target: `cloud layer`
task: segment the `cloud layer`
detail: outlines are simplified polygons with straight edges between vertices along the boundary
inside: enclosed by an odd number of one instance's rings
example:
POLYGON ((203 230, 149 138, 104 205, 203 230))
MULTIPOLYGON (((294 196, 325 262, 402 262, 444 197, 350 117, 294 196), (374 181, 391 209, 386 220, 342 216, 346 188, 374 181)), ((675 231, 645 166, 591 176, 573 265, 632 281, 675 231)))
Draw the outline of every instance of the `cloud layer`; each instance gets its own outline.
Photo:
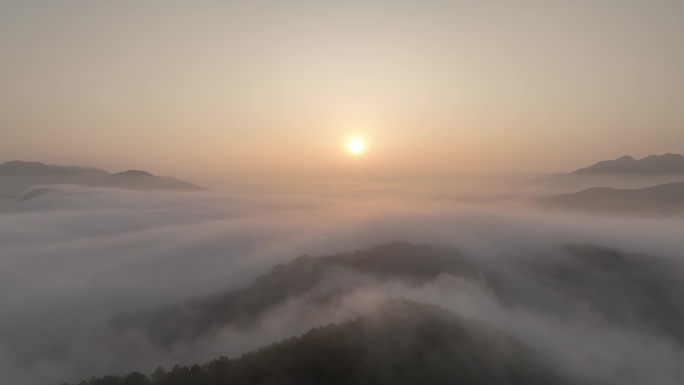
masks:
MULTIPOLYGON (((455 312, 487 322, 556 357, 570 374, 604 383, 627 384, 675 384, 684 375, 676 363, 684 359, 681 346, 665 336, 643 331, 629 330, 587 313, 566 319, 539 309, 513 309, 503 304, 486 285, 470 280, 445 276, 423 285, 399 281, 385 281, 346 272, 331 276, 329 285, 353 285, 360 288, 345 298, 343 307, 314 306, 304 298, 294 298, 269 311, 251 331, 222 327, 209 338, 166 349, 153 345, 140 330, 120 332, 107 322, 112 316, 149 310, 227 290, 243 287, 278 263, 288 262, 305 253, 316 256, 349 251, 397 240, 457 248, 471 258, 496 266, 506 266, 521 258, 557 253, 562 245, 589 243, 681 260, 684 220, 546 213, 515 203, 465 204, 449 199, 427 200, 383 193, 384 198, 351 194, 270 194, 245 196, 214 193, 163 193, 53 186, 26 200, 16 200, 0 211, 0 305, 3 311, 0 333, 0 374, 2 382, 38 385, 80 380, 92 376, 136 370, 149 371, 158 365, 202 362, 220 355, 236 355, 323 323, 341 320, 383 298, 404 297, 437 304, 455 312)), ((521 290, 542 290, 542 295, 553 293, 552 287, 534 287, 522 276, 510 280, 521 290)))

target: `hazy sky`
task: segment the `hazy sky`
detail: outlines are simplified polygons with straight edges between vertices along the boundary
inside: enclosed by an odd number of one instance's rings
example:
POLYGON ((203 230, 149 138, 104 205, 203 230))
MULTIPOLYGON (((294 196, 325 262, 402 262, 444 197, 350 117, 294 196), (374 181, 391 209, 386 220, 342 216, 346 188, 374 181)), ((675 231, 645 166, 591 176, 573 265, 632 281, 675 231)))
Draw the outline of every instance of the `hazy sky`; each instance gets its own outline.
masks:
POLYGON ((19 159, 65 164, 85 164, 116 170, 135 168, 203 180, 243 173, 339 173, 361 168, 377 173, 398 174, 545 172, 571 170, 599 160, 627 154, 638 156, 684 150, 684 2, 680 0, 466 1, 142 1, 0 0, 0 161, 19 159), (369 153, 354 161, 343 151, 343 142, 354 133, 369 139, 369 153))

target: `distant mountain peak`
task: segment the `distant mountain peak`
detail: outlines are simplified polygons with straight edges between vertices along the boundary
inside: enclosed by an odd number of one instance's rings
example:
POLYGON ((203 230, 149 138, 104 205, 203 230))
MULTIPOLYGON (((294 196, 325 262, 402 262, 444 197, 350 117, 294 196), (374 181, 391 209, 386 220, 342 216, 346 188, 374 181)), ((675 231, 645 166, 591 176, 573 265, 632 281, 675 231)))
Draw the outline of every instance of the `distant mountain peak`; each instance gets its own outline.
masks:
POLYGON ((41 162, 31 161, 12 160, 6 162, 1 165, 0 166, 1 167, 25 166, 47 166, 41 162))
POLYGON ((126 171, 113 174, 113 176, 132 177, 143 177, 147 178, 150 177, 154 177, 154 175, 148 172, 139 170, 128 170, 126 171))
POLYGON ((663 159, 680 160, 684 160, 684 156, 680 154, 666 153, 667 154, 659 155, 651 155, 643 159, 652 159, 656 158, 663 159))
POLYGON ((0 165, 0 176, 41 176, 54 175, 59 176, 78 175, 78 172, 69 168, 52 165, 47 165, 43 163, 32 161, 34 162, 15 160, 11 160, 0 165))
POLYGON ((114 187, 139 190, 156 190, 195 191, 204 190, 204 188, 176 178, 157 176, 145 171, 132 169, 114 174, 99 169, 79 166, 69 166, 49 165, 39 162, 31 162, 15 160, 0 164, 0 177, 12 182, 6 183, 7 187, 0 191, 0 196, 15 197, 23 191, 31 187, 39 185, 68 184, 98 187, 114 187))
POLYGON ((668 153, 661 155, 651 155, 642 159, 636 159, 628 155, 612 160, 601 161, 591 166, 577 170, 570 174, 631 174, 646 175, 669 174, 684 174, 684 156, 677 154, 668 153))

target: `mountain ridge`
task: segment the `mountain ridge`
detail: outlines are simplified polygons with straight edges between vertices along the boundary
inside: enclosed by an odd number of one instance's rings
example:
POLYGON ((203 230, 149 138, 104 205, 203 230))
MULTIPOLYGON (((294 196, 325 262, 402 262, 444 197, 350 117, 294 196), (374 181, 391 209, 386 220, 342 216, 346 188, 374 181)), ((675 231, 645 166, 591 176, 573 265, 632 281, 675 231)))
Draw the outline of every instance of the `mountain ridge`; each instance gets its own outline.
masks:
POLYGON ((0 195, 11 199, 36 186, 44 185, 67 184, 94 187, 111 187, 138 190, 158 190, 191 191, 207 190, 205 188, 174 177, 158 176, 142 170, 129 170, 112 174, 104 170, 89 167, 75 166, 62 166, 29 161, 11 160, 0 165, 0 195))
POLYGON ((598 162, 588 167, 579 169, 568 175, 589 174, 628 174, 645 175, 678 174, 684 174, 684 156, 679 154, 667 153, 660 155, 650 155, 641 159, 635 159, 634 157, 627 155, 611 160, 606 160, 598 162))
POLYGON ((684 156, 672 153, 668 153, 660 155, 650 155, 643 158, 637 159, 630 155, 626 155, 610 160, 604 160, 571 172, 544 176, 533 179, 527 182, 528 185, 546 189, 546 194, 552 194, 569 193, 596 187, 606 187, 624 189, 638 189, 663 184, 678 182, 684 180, 684 156))
MULTIPOLYGON (((362 250, 320 257, 302 256, 288 263, 276 265, 267 273, 256 278, 253 283, 239 289, 223 292, 148 312, 123 315, 111 319, 112 326, 121 331, 140 330, 156 345, 169 347, 176 343, 193 341, 220 327, 228 325, 239 330, 249 330, 261 316, 291 298, 304 298, 318 305, 333 304, 366 283, 343 286, 331 285, 331 269, 344 269, 364 274, 373 279, 386 282, 399 279, 406 283, 420 286, 446 275, 456 278, 470 280, 485 285, 498 300, 507 305, 549 309, 558 299, 548 303, 515 291, 516 284, 509 275, 501 273, 502 265, 470 257, 455 249, 397 241, 362 250), (325 290, 314 291, 323 282, 328 283, 325 290)), ((533 256, 516 260, 513 270, 536 271, 541 282, 551 278, 563 293, 581 294, 581 302, 595 306, 594 311, 608 318, 618 319, 625 325, 632 324, 668 332, 672 338, 684 344, 684 332, 674 325, 684 321, 684 311, 680 314, 667 299, 655 307, 652 292, 649 304, 645 301, 631 304, 622 295, 629 292, 634 299, 645 296, 651 286, 670 280, 669 273, 684 272, 684 265, 653 256, 646 257, 614 249, 590 245, 569 245, 556 253, 541 257, 533 256), (614 291, 601 293, 612 297, 615 303, 622 303, 623 307, 611 307, 604 304, 606 298, 592 298, 590 293, 581 293, 588 287, 599 284, 604 278, 614 282, 614 291), (649 314, 662 314, 657 320, 675 320, 662 323, 650 321, 649 314), (651 272, 637 279, 630 277, 635 271, 651 272), (635 314, 643 314, 644 318, 635 321, 635 314)), ((567 303, 553 310, 563 314, 574 309, 567 303)), ((684 285, 677 284, 666 291, 684 294, 684 285)))
MULTIPOLYGON (((0 176, 32 176, 55 175, 68 175, 72 176, 79 175, 79 169, 87 169, 76 166, 62 166, 45 164, 41 162, 13 160, 0 164, 0 176)), ((93 170, 108 174, 107 172, 97 169, 91 169, 93 170)))
POLYGON ((607 212, 641 214, 684 214, 684 182, 675 182, 637 189, 621 189, 605 187, 595 187, 572 193, 551 195, 538 198, 535 202, 542 207, 578 210, 593 212, 607 212))
POLYGON ((449 384, 460 383, 502 385, 515 385, 578 384, 557 370, 556 364, 519 340, 487 324, 468 319, 437 306, 401 299, 387 299, 360 316, 337 324, 333 323, 315 327, 300 336, 285 339, 234 358, 221 357, 203 365, 175 366, 169 371, 159 368, 148 377, 138 372, 131 373, 126 376, 107 376, 78 383, 85 385, 129 384, 134 385, 158 385, 289 384, 305 385, 326 384, 449 384))
MULTIPOLYGON (((120 332, 140 334, 153 344, 170 351, 180 343, 194 343, 224 328, 234 331, 249 332, 258 326, 258 319, 292 299, 297 298, 313 309, 338 308, 345 296, 379 283, 397 280, 420 288, 442 279, 467 280, 484 288, 503 306, 533 312, 542 310, 556 320, 587 312, 625 331, 650 332, 667 337, 673 344, 684 347, 684 310, 679 299, 684 295, 684 283, 676 278, 684 275, 684 263, 678 260, 587 244, 573 244, 512 260, 500 259, 489 261, 453 249, 396 241, 362 250, 318 257, 302 256, 288 263, 275 266, 248 286, 187 302, 157 312, 132 315, 126 319, 112 320, 111 326, 120 332), (346 269, 342 277, 350 284, 336 285, 330 269, 346 269), (352 270, 377 281, 349 280, 352 270)), ((503 323, 478 316, 467 318, 434 305, 418 304, 402 297, 379 298, 350 309, 349 318, 335 319, 301 330, 291 337, 231 359, 223 357, 203 365, 175 366, 169 371, 159 369, 149 377, 139 373, 93 378, 78 385, 163 385, 271 384, 307 384, 330 383, 355 384, 476 383, 499 384, 579 384, 578 380, 562 377, 564 370, 548 372, 527 359, 543 354, 543 346, 530 344, 528 349, 517 343, 519 335, 503 323), (398 368, 412 368, 398 377, 392 377, 398 368), (478 368, 487 368, 483 372, 462 366, 466 361, 478 368), (370 380, 353 376, 349 373, 364 373, 372 376, 370 380), (523 360, 511 362, 510 357, 519 355, 523 360), (426 362, 440 363, 436 366, 423 366, 426 362), (432 378, 430 372, 444 377, 432 378), (537 378, 537 368, 544 374, 537 378), (494 366, 487 363, 493 357, 494 366)))

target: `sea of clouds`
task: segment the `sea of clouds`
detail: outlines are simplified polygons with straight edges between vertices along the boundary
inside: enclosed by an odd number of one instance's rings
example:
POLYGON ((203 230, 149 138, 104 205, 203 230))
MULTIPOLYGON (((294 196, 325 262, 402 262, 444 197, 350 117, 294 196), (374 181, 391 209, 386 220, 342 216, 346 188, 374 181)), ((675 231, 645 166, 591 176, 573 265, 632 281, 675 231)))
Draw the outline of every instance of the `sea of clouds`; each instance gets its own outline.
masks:
MULTIPOLYGON (((472 258, 493 261, 550 253, 567 244, 593 244, 682 260, 684 219, 603 216, 541 211, 512 198, 481 202, 433 194, 428 198, 395 193, 401 186, 367 190, 375 193, 327 192, 243 194, 220 192, 179 193, 134 191, 70 186, 49 186, 33 189, 0 207, 0 383, 39 385, 86 379, 91 376, 134 371, 151 372, 155 367, 204 362, 220 355, 234 356, 324 323, 343 320, 383 298, 403 297, 436 304, 465 316, 484 321, 555 357, 570 374, 604 384, 681 384, 684 380, 682 347, 664 336, 629 330, 583 315, 565 320, 543 312, 503 307, 487 287, 466 279, 445 276, 421 286, 400 281, 381 282, 357 276, 364 288, 346 299, 345 306, 334 308, 314 308, 304 299, 294 298, 268 312, 249 333, 226 327, 197 342, 166 349, 152 345, 141 332, 115 330, 107 322, 112 316, 157 308, 245 286, 276 264, 288 262, 303 254, 318 256, 361 249, 396 240, 456 248, 472 258)), ((524 276, 519 285, 526 287, 524 276)))

